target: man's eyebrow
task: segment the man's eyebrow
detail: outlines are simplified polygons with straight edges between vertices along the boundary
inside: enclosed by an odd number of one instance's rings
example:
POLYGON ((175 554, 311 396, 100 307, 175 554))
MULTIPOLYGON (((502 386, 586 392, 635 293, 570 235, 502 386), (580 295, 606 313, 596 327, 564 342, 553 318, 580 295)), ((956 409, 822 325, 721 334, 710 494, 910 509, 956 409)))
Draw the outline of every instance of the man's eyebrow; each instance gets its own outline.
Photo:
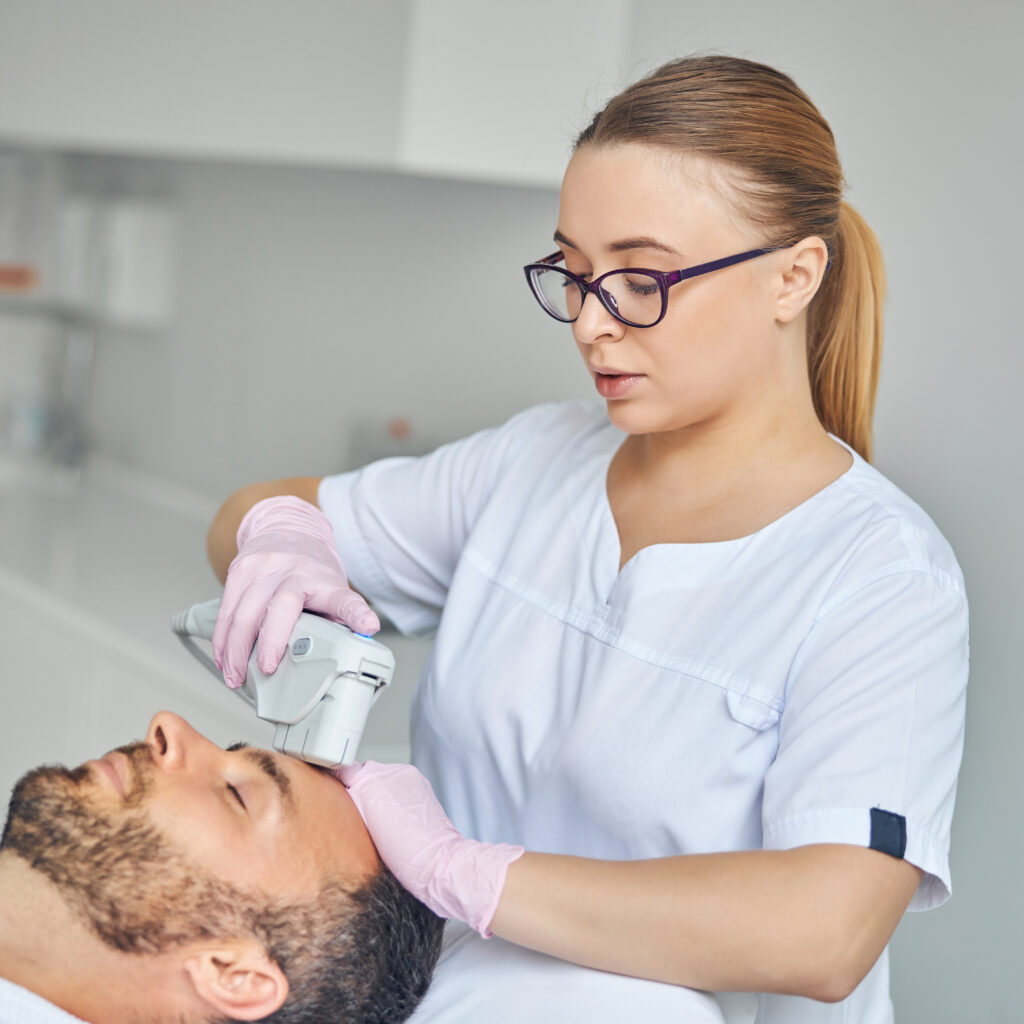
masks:
POLYGON ((285 772, 280 768, 271 754, 264 750, 250 747, 245 741, 239 741, 226 748, 228 752, 242 751, 249 760, 260 768, 274 783, 282 799, 287 802, 291 803, 291 781, 285 772))
MULTIPOLYGON (((677 256, 683 256, 679 251, 649 236, 637 236, 630 238, 624 239, 609 243, 606 247, 609 252, 615 253, 640 249, 645 249, 665 252, 677 256)), ((554 241, 560 245, 575 249, 578 247, 559 231, 554 232, 554 241)))

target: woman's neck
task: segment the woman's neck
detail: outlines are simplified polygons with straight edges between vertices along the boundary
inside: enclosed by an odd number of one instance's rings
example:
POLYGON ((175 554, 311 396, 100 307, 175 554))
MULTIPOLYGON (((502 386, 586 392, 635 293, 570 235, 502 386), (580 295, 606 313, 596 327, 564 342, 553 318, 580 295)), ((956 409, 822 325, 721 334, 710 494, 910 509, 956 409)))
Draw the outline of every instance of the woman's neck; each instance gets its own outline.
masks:
POLYGON ((666 483, 672 480, 687 481, 686 490, 691 491, 696 481, 710 489, 730 490, 733 480, 746 478, 759 467, 767 465, 781 466, 792 462, 828 456, 837 447, 821 424, 808 401, 789 408, 771 407, 741 416, 724 416, 671 431, 630 435, 622 446, 622 454, 639 477, 666 483))
POLYGON ((671 432, 629 436, 614 457, 608 473, 608 497, 620 536, 621 566, 637 551, 654 543, 692 543, 730 540, 749 535, 780 518, 842 475, 853 463, 849 452, 836 443, 815 418, 798 422, 750 421, 702 425, 671 432))

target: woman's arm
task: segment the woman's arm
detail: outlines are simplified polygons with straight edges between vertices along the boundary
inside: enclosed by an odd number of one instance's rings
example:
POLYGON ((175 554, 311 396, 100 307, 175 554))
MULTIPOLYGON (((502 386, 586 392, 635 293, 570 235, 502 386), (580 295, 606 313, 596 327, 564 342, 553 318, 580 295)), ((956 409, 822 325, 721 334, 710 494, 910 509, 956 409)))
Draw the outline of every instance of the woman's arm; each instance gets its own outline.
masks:
POLYGON ((368 763, 337 770, 359 810, 382 858, 401 883, 437 913, 467 922, 477 930, 576 963, 616 973, 703 989, 784 993, 837 1002, 850 994, 878 959, 924 874, 909 862, 872 849, 842 844, 803 845, 791 849, 717 853, 632 861, 607 861, 523 851, 523 847, 465 839, 447 818, 427 779, 412 766, 368 763))
POLYGON ((209 529, 207 539, 207 551, 208 559, 218 580, 223 584, 226 578, 229 565, 237 553, 236 539, 239 526, 245 515, 254 504, 266 498, 284 495, 293 495, 314 505, 318 505, 317 498, 321 477, 294 477, 249 485, 232 494, 220 508, 209 529))
POLYGON ((907 862, 864 847, 828 844, 778 851, 752 851, 617 862, 530 853, 509 865, 505 885, 490 927, 495 934, 521 945, 594 968, 703 989, 786 993, 835 1002, 849 995, 878 959, 913 895, 923 872, 907 862))

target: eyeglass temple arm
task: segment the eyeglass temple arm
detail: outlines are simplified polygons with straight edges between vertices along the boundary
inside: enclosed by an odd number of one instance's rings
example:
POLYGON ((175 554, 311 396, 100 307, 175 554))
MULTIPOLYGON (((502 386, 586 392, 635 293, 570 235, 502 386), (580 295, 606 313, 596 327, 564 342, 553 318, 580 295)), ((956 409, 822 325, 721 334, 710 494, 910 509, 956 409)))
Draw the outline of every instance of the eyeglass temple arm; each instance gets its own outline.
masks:
POLYGON ((691 268, 672 272, 666 276, 666 283, 670 285, 693 277, 702 275, 740 263, 774 251, 774 248, 759 248, 699 265, 691 268))

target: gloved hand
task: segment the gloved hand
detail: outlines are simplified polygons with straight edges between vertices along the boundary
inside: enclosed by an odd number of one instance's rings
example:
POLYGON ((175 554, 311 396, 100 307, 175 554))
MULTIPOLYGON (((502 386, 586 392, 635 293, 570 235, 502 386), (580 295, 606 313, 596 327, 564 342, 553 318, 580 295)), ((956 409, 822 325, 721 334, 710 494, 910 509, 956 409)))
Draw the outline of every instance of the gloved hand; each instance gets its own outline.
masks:
POLYGON ((258 636, 258 666, 266 675, 276 670, 285 652, 292 629, 304 607, 368 636, 381 628, 378 617, 349 585, 337 552, 330 523, 319 508, 294 496, 279 496, 257 502, 242 520, 237 535, 238 553, 230 564, 213 637, 213 656, 229 687, 236 688, 244 684, 249 656, 258 636))
POLYGON ((364 821, 383 861, 405 888, 439 915, 464 921, 486 938, 505 883, 508 866, 524 854, 524 847, 480 842, 463 837, 448 820, 427 779, 413 765, 382 764, 372 761, 338 768, 335 773, 346 786, 364 821))

